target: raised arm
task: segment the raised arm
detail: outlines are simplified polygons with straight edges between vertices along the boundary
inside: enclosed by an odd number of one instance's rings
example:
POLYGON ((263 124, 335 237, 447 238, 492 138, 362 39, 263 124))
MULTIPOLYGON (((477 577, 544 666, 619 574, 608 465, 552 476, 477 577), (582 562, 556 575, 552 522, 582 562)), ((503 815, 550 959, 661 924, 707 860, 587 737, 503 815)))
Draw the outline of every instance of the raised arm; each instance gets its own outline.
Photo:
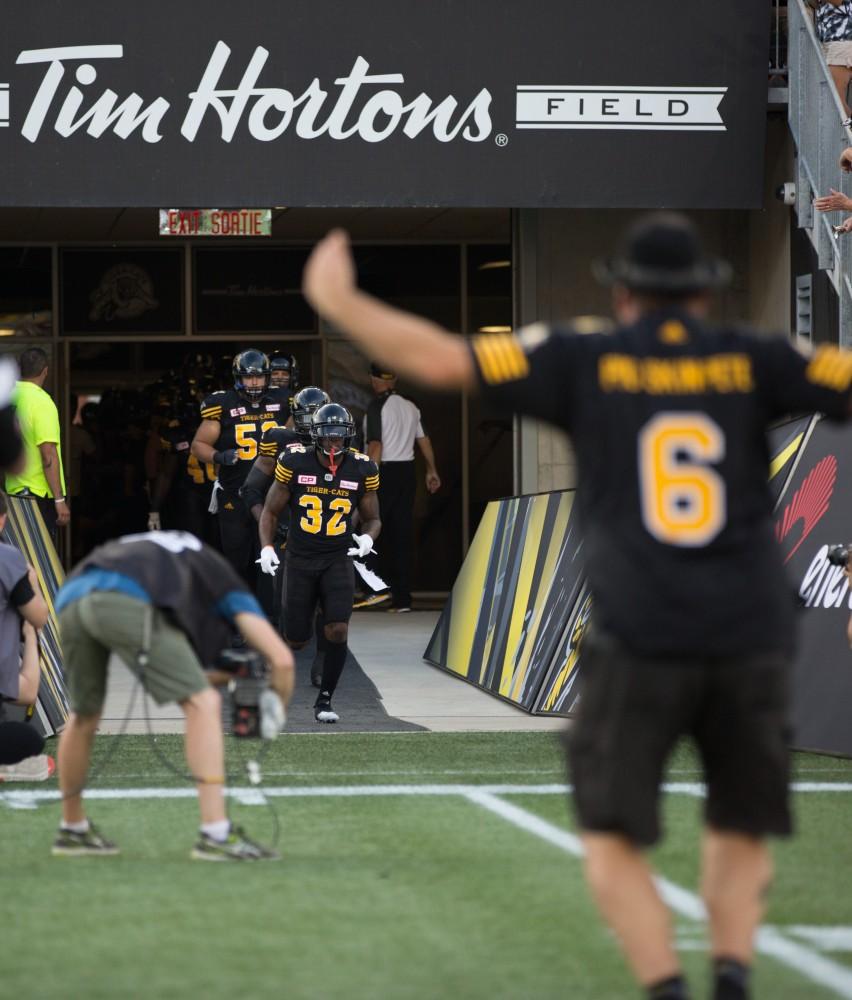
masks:
POLYGON ((467 346, 463 338, 428 320, 392 307, 357 289, 354 267, 347 234, 341 230, 334 230, 316 246, 306 265, 303 281, 304 294, 315 310, 364 349, 365 354, 382 362, 399 374, 435 389, 476 389, 476 380, 474 366, 467 346))

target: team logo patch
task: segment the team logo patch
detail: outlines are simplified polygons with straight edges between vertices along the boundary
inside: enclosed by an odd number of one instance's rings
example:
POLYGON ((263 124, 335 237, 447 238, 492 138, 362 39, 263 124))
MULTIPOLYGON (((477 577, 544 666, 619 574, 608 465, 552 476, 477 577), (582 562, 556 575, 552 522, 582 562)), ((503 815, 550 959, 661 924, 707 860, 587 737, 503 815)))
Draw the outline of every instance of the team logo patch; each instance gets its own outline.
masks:
POLYGON ((298 483, 305 485, 315 485, 317 482, 317 477, 314 475, 302 475, 304 474, 298 476, 298 483))
POLYGON ((341 488, 348 489, 357 489, 359 485, 355 482, 351 481, 341 480, 340 484, 341 488))
POLYGON ((237 408, 230 409, 230 415, 233 416, 245 415, 246 411, 245 407, 241 407, 237 408))

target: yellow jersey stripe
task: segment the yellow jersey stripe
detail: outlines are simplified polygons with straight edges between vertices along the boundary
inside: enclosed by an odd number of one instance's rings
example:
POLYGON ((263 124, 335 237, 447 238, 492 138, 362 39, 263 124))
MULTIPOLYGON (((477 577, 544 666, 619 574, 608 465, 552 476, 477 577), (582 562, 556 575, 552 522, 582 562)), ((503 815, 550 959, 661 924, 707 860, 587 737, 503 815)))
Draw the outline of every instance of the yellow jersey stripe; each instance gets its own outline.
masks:
POLYGON ((529 364, 525 353, 517 337, 512 334, 494 334, 476 336, 471 343, 484 381, 489 384, 498 384, 523 378, 529 373, 529 364))
POLYGON ((285 485, 289 483, 292 478, 292 471, 285 469, 280 466, 276 466, 275 475, 276 480, 285 485))
POLYGON ((217 419, 221 417, 222 411, 221 407, 216 407, 201 411, 201 415, 203 419, 217 419))

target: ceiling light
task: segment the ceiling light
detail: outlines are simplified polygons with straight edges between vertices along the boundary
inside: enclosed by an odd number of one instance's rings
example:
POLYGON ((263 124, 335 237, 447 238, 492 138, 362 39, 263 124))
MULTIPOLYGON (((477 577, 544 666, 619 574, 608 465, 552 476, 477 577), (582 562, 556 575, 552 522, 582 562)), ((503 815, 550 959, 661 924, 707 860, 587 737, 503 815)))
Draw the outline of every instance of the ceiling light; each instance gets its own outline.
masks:
POLYGON ((497 260, 489 261, 479 265, 478 270, 482 271, 511 268, 512 264, 511 260, 506 259, 504 260, 497 260))
POLYGON ((511 333, 513 328, 509 325, 487 325, 478 328, 478 333, 511 333))
POLYGON ((4 337, 15 336, 16 330, 12 328, 0 328, 0 337, 4 337))

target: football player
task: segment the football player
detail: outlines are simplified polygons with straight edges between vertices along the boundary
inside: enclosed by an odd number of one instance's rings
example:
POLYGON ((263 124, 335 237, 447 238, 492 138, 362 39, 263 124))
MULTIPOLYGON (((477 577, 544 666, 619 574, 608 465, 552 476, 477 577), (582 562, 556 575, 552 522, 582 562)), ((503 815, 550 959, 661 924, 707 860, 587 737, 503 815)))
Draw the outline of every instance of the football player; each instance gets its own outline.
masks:
POLYGON ((216 477, 216 467, 212 462, 201 464, 190 449, 192 439, 199 422, 197 402, 193 396, 183 395, 166 427, 161 429, 160 434, 162 456, 159 471, 152 494, 151 507, 148 518, 148 530, 158 530, 162 527, 160 513, 167 497, 171 494, 174 500, 174 523, 167 527, 188 532, 212 544, 212 518, 208 511, 211 493, 216 477))
POLYGON ((201 405, 201 423, 192 441, 191 452, 201 464, 217 463, 220 489, 217 496, 218 518, 223 554, 250 585, 254 586, 257 545, 255 522, 238 492, 256 459, 263 434, 271 428, 285 425, 290 414, 287 391, 269 388, 270 365, 267 356, 259 350, 250 348, 236 355, 231 366, 235 388, 212 393, 201 405))
POLYGON ((286 354, 281 351, 274 351, 270 356, 270 387, 280 389, 287 389, 291 396, 299 389, 299 367, 295 356, 286 354))
POLYGON ((316 605, 320 604, 325 622, 323 632, 327 640, 320 689, 315 705, 315 720, 332 724, 340 718, 332 708, 332 699, 347 657, 348 626, 354 594, 354 568, 348 556, 365 557, 371 550, 381 528, 377 495, 379 475, 377 466, 365 455, 349 447, 356 431, 350 411, 333 402, 316 409, 312 423, 312 447, 299 443, 287 445, 276 462, 275 480, 268 492, 260 520, 261 566, 264 573, 275 575, 279 561, 273 542, 281 512, 289 505, 291 518, 285 565, 285 633, 294 648, 302 648, 310 638, 316 605), (360 517, 361 534, 351 534, 355 546, 349 542, 355 509, 360 517))

